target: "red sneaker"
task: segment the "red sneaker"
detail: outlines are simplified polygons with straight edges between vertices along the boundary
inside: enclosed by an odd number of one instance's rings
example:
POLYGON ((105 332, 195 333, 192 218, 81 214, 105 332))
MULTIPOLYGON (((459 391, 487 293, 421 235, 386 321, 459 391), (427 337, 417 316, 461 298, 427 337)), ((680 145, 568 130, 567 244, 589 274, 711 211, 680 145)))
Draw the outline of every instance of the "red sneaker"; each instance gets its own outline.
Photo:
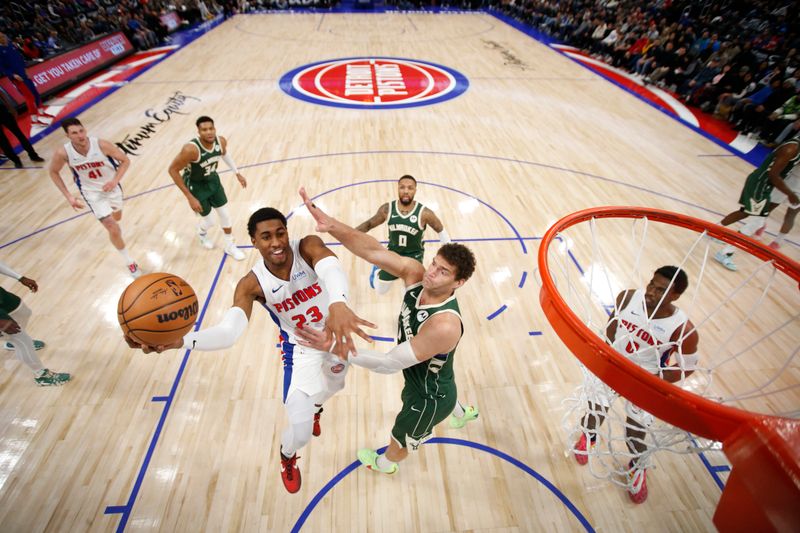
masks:
POLYGON ((301 486, 301 477, 300 472, 296 465, 297 457, 296 453, 291 457, 286 459, 281 452, 281 475, 284 486, 289 493, 294 493, 298 492, 301 486))
MULTIPOLYGON (((581 465, 585 465, 588 463, 587 442, 587 435, 584 433, 582 433, 580 439, 576 443, 573 448, 573 454, 577 462, 581 465)), ((595 447, 595 443, 591 443, 591 449, 595 447)))
POLYGON ((312 434, 316 437, 321 435, 320 416, 324 409, 320 408, 318 412, 314 414, 313 423, 313 427, 312 434))
POLYGON ((765 234, 766 226, 766 222, 764 225, 759 228, 754 232, 754 236, 759 237, 763 236, 764 232, 765 234))
POLYGON ((639 504, 643 503, 647 499, 648 491, 646 481, 646 469, 639 469, 635 468, 628 474, 632 479, 632 485, 628 492, 630 498, 634 503, 639 504))

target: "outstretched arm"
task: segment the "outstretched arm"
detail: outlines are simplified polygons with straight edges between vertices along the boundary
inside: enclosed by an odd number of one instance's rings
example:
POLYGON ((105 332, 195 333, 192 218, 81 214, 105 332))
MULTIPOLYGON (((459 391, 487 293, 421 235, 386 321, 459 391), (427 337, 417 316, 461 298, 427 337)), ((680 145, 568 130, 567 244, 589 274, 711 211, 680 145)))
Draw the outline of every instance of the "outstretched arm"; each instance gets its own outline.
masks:
MULTIPOLYGON (((448 353, 454 349, 460 340, 462 330, 460 319, 451 313, 441 313, 430 318, 415 337, 394 347, 386 353, 374 350, 359 349, 355 355, 349 359, 352 364, 363 367, 377 373, 389 374, 397 372, 431 359, 436 355, 448 353)), ((335 343, 329 332, 306 328, 298 331, 296 334, 299 344, 328 352, 335 343)))
POLYGON ((373 216, 366 221, 355 227, 356 230, 365 233, 385 222, 388 216, 389 210, 389 203, 384 203, 373 216))
POLYGON ((317 223, 317 231, 327 232, 336 238, 349 250, 359 257, 404 280, 406 287, 422 280, 424 273, 424 267, 418 262, 411 258, 403 257, 384 248, 376 239, 349 226, 329 216, 312 203, 304 188, 300 188, 300 194, 307 208, 317 223))
POLYGON ((235 292, 233 305, 226 313, 221 321, 214 326, 186 334, 183 338, 167 345, 152 346, 142 345, 125 335, 125 340, 130 347, 142 349, 146 354, 154 351, 160 353, 166 350, 183 348, 204 351, 213 351, 222 350, 234 345, 246 329, 252 310, 253 302, 257 299, 263 299, 263 294, 254 272, 250 272, 238 281, 235 292))

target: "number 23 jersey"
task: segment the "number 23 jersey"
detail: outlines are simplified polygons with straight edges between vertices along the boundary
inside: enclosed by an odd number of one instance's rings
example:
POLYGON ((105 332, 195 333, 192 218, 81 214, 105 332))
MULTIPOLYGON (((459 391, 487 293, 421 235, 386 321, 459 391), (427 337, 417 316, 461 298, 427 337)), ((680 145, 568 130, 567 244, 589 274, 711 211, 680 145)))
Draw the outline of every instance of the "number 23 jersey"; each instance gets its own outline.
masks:
POLYGON ((265 306, 280 329, 283 340, 292 344, 297 344, 294 332, 297 327, 308 327, 323 328, 328 314, 328 292, 314 270, 303 258, 300 253, 300 240, 291 240, 289 244, 293 254, 293 262, 288 282, 275 276, 268 270, 262 258, 252 269, 259 282, 265 297, 265 306))
POLYGON ((68 158, 68 164, 72 171, 75 182, 81 191, 102 191, 103 186, 114 178, 116 171, 116 164, 111 157, 103 153, 99 146, 98 138, 89 137, 89 150, 85 156, 77 152, 70 141, 64 145, 68 158))

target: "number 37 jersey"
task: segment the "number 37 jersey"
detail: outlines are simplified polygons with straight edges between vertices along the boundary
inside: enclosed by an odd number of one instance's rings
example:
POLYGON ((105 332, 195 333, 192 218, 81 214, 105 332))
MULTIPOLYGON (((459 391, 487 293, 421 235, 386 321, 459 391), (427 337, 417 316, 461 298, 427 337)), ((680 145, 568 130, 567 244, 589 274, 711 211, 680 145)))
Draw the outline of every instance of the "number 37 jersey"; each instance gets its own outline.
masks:
POLYGON ((313 327, 321 329, 325 324, 328 313, 328 292, 314 270, 302 257, 299 250, 301 240, 290 240, 290 246, 294 256, 289 281, 274 276, 265 265, 262 258, 252 269, 258 280, 265 297, 265 306, 281 331, 282 340, 291 344, 296 344, 295 331, 296 327, 313 327))
POLYGON ((85 156, 77 152, 70 141, 64 145, 68 158, 68 164, 72 171, 75 182, 79 189, 83 191, 101 191, 104 185, 114 178, 117 166, 113 159, 103 153, 99 145, 98 138, 90 137, 89 150, 85 156))

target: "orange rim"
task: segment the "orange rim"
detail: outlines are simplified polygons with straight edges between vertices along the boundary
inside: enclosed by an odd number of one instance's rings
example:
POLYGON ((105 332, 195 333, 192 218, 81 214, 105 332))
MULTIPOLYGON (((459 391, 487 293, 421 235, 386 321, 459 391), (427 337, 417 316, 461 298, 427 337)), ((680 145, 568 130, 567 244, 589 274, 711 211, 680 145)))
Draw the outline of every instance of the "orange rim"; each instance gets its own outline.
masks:
POLYGON ((552 327, 572 353, 594 374, 619 393, 658 418, 701 437, 723 442, 743 424, 758 421, 767 426, 780 427, 788 424, 794 427, 797 421, 780 417, 751 412, 717 403, 673 385, 646 371, 617 352, 589 329, 560 295, 551 276, 547 258, 549 246, 557 234, 574 225, 596 218, 645 218, 700 232, 705 231, 711 236, 729 243, 765 261, 771 261, 777 269, 800 283, 800 264, 752 239, 730 229, 692 217, 653 208, 609 206, 586 209, 563 217, 548 229, 539 248, 538 265, 542 280, 540 304, 552 327))

